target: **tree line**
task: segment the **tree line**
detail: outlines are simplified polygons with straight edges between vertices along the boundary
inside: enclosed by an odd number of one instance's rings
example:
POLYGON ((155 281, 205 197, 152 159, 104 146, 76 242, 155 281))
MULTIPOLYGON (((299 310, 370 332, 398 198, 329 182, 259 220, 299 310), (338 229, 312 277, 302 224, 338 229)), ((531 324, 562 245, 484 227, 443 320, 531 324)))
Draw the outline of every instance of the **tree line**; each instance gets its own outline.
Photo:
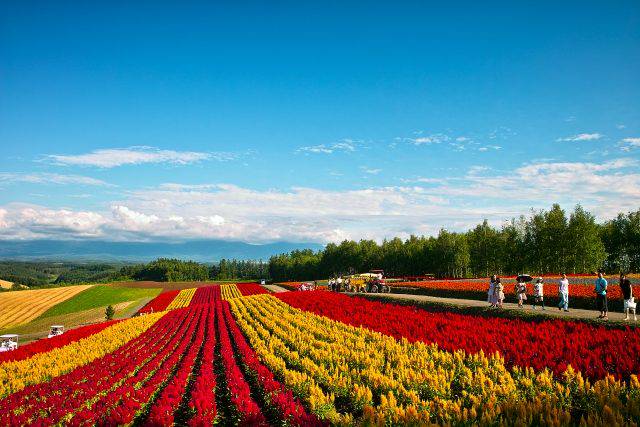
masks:
POLYGON ((399 238, 384 241, 380 244, 372 240, 344 241, 339 244, 330 243, 321 251, 299 250, 271 257, 269 261, 269 276, 276 281, 310 280, 335 275, 365 272, 374 269, 384 269, 387 276, 412 276, 431 274, 441 277, 477 277, 495 274, 508 275, 526 272, 533 274, 566 273, 588 273, 603 269, 609 272, 640 272, 640 210, 624 214, 602 224, 597 223, 594 216, 579 205, 568 215, 557 203, 550 210, 532 211, 531 216, 515 218, 498 228, 492 226, 485 220, 474 228, 465 232, 452 232, 442 229, 437 236, 412 236, 404 241, 399 238))
POLYGON ((135 280, 144 280, 168 282, 187 281, 227 280, 240 279, 258 279, 265 278, 268 273, 268 264, 262 261, 240 260, 231 260, 223 259, 218 262, 209 265, 192 261, 185 261, 176 259, 161 258, 146 264, 123 267, 121 274, 135 280))
POLYGON ((127 264, 55 262, 0 261, 0 278, 14 283, 17 290, 22 284, 32 288, 41 288, 62 286, 85 283, 107 283, 117 281, 157 281, 164 282, 187 281, 203 281, 245 279, 268 279, 268 263, 262 261, 223 259, 217 262, 207 264, 177 259, 161 258, 148 263, 134 264, 127 264))

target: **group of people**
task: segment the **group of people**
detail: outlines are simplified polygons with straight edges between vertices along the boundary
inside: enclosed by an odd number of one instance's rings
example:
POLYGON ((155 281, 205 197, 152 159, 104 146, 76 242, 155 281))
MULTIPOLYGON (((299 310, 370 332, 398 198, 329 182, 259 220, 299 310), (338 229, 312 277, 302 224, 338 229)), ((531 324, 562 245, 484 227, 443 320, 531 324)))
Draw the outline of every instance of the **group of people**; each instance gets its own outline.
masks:
POLYGON ((344 290, 349 290, 350 286, 350 280, 351 279, 347 278, 343 280, 342 276, 338 276, 337 278, 330 278, 327 285, 329 291, 333 291, 340 292, 344 290))
MULTIPOLYGON (((599 312, 600 312, 599 319, 608 319, 608 308, 607 293, 608 283, 602 272, 598 272, 598 277, 595 282, 596 305, 599 312)), ((634 321, 637 320, 636 313, 636 304, 633 295, 633 291, 631 283, 625 274, 621 274, 619 284, 623 295, 624 303, 625 320, 629 320, 629 312, 633 313, 634 321)), ((496 307, 501 308, 505 299, 504 286, 500 278, 493 274, 490 281, 487 301, 491 307, 496 307)), ((569 300, 569 282, 565 273, 563 273, 558 283, 558 309, 568 312, 569 300)), ((538 277, 533 284, 532 307, 535 310, 538 304, 545 310, 544 297, 544 281, 542 277, 538 277)), ((527 283, 522 276, 518 276, 514 289, 519 308, 524 308, 524 301, 527 301, 527 283)))

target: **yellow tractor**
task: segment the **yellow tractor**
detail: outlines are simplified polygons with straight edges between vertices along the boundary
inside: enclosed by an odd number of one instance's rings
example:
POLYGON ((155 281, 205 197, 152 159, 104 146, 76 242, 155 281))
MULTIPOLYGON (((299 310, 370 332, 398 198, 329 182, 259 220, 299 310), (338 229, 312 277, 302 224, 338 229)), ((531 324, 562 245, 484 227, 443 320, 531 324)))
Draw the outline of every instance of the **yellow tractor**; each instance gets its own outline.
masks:
POLYGON ((368 273, 355 274, 347 277, 348 281, 344 288, 348 292, 385 293, 390 293, 390 288, 383 278, 383 274, 381 270, 373 270, 368 273))

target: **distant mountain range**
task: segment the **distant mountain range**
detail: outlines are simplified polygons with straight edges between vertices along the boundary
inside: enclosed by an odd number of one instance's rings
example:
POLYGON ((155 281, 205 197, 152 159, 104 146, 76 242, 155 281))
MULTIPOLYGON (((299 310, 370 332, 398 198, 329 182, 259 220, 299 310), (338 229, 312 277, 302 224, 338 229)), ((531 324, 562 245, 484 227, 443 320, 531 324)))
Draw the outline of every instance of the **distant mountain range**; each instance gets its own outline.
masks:
POLYGON ((0 259, 29 260, 73 260, 96 261, 147 261, 162 257, 186 259, 202 262, 213 262, 221 259, 266 260, 273 255, 299 249, 322 249, 323 245, 311 243, 301 243, 279 242, 259 245, 240 242, 213 240, 201 240, 178 243, 166 242, 125 242, 91 241, 34 240, 30 241, 0 241, 0 259))

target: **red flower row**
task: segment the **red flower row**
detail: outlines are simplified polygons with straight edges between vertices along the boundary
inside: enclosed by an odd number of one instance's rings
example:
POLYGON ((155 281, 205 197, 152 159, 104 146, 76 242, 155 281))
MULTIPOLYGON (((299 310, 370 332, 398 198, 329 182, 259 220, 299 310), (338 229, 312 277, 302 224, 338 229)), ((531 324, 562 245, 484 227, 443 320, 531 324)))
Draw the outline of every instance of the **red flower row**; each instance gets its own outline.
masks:
POLYGON ((154 396, 163 385, 168 383, 175 371, 175 367, 181 366, 181 362, 185 357, 196 335, 196 331, 205 320, 201 310, 191 310, 179 309, 179 311, 187 311, 187 315, 190 322, 187 328, 176 328, 176 335, 177 343, 173 346, 164 346, 169 351, 162 351, 160 357, 156 357, 153 364, 149 364, 135 374, 119 387, 107 394, 92 410, 91 424, 106 425, 123 425, 131 423, 134 419, 145 411, 152 402, 154 396))
POLYGON ((8 361, 17 361, 29 358, 36 354, 46 352, 69 344, 97 333, 119 321, 118 319, 113 321, 104 322, 85 326, 69 330, 63 334, 52 338, 44 338, 25 345, 21 345, 17 350, 8 352, 0 353, 0 363, 8 361))
POLYGON ((232 404, 235 406, 238 417, 237 423, 241 425, 253 425, 266 426, 267 423, 259 407, 251 397, 250 388, 246 381, 235 360, 233 349, 223 315, 221 301, 218 301, 216 305, 217 328, 220 345, 220 353, 225 369, 225 378, 230 394, 232 404))
POLYGON ((178 290, 173 290, 169 291, 163 292, 156 297, 144 306, 138 313, 146 313, 162 311, 166 309, 169 304, 173 301, 180 291, 178 290))
MULTIPOLYGON (((482 298, 486 297, 489 287, 488 281, 441 280, 435 281, 409 282, 399 282, 391 283, 392 287, 404 287, 425 290, 460 292, 477 292, 482 298)), ((577 283, 573 283, 569 285, 569 294, 571 298, 595 298, 594 285, 577 283)), ((558 296, 558 279, 551 281, 547 281, 544 285, 545 296, 558 296)), ((609 299, 622 299, 622 293, 620 287, 614 283, 610 283, 607 291, 609 299)), ((515 294, 515 283, 504 283, 504 292, 507 297, 515 294)), ((527 294, 533 294, 533 285, 528 283, 527 288, 527 294)))
POLYGON ((302 293, 290 292, 276 294, 278 298, 294 307, 328 317, 351 325, 364 327, 399 338, 404 337, 410 340, 437 344, 440 348, 450 351, 462 349, 468 353, 476 353, 482 350, 485 354, 499 352, 504 358, 507 366, 532 367, 538 371, 548 367, 557 375, 563 374, 569 364, 590 379, 599 379, 611 374, 618 378, 627 378, 640 372, 640 359, 635 355, 640 354, 640 329, 634 328, 615 329, 573 321, 551 320, 538 322, 483 316, 466 315, 444 312, 430 312, 419 308, 385 303, 323 291, 302 293))
POLYGON ((258 294, 263 294, 268 293, 263 287, 255 283, 240 283, 236 285, 243 296, 248 296, 258 294))
POLYGON ((144 425, 151 426, 165 426, 174 424, 174 414, 178 408, 181 402, 187 386, 187 382, 193 371, 196 359, 203 345, 207 330, 205 325, 209 324, 209 319, 213 317, 213 307, 210 305, 202 308, 200 315, 204 320, 204 325, 200 323, 196 331, 196 336, 194 342, 188 349, 187 353, 184 357, 175 375, 163 390, 158 398, 152 406, 144 425))

